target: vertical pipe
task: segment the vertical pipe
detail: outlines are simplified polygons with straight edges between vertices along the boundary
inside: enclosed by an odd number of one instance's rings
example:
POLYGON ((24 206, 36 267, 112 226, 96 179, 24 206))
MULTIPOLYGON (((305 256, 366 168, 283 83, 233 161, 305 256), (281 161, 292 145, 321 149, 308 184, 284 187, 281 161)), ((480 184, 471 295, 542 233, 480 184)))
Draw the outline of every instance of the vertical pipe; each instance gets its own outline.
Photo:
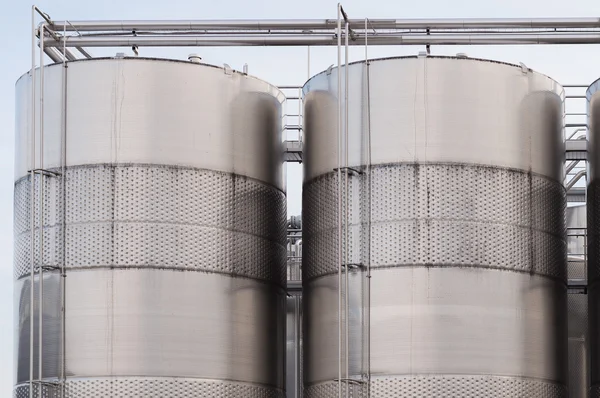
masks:
POLYGON ((296 375, 295 398, 301 398, 301 384, 300 371, 301 367, 300 360, 300 325, 301 321, 300 314, 300 296, 296 295, 294 298, 295 310, 295 332, 295 371, 296 375))
MULTIPOLYGON (((65 270, 66 264, 66 214, 67 210, 66 205, 66 139, 67 117, 67 82, 66 43, 63 43, 63 89, 62 122, 61 149, 61 207, 62 211, 61 215, 62 221, 62 249, 60 286, 61 292, 61 357, 60 380, 60 392, 61 398, 64 398, 64 393, 66 378, 66 313, 66 274, 65 270)), ((66 21, 63 28, 63 32, 66 37, 66 21)))
POLYGON ((342 119, 341 96, 341 30, 341 3, 338 3, 337 28, 337 61, 338 66, 337 71, 338 96, 337 123, 338 145, 338 166, 337 171, 338 193, 338 398, 342 398, 342 264, 342 204, 341 181, 341 167, 342 145, 342 131, 341 123, 342 119))
MULTIPOLYGON (((310 46, 307 46, 307 81, 310 79, 311 75, 310 69, 311 63, 311 59, 310 46)), ((303 112, 301 109, 301 115, 300 117, 302 127, 303 125, 303 112)), ((299 132, 301 133, 301 138, 300 140, 302 143, 303 139, 303 129, 299 132)), ((302 87, 300 87, 300 93, 299 97, 303 97, 302 87)))
POLYGON ((349 248, 350 241, 349 236, 349 210, 350 206, 349 199, 349 148, 348 125, 348 105, 349 73, 348 69, 349 29, 349 24, 346 20, 344 33, 345 35, 345 62, 344 75, 345 79, 344 102, 344 119, 345 160, 344 164, 345 168, 345 218, 344 222, 345 226, 345 249, 344 253, 345 261, 345 308, 344 312, 345 316, 345 374, 346 384, 345 389, 346 397, 349 396, 349 309, 349 248))
POLYGON ((38 274, 39 282, 38 307, 39 312, 38 317, 38 397, 42 398, 43 360, 43 285, 44 245, 44 177, 43 171, 44 167, 44 131, 43 133, 44 124, 44 44, 45 24, 41 24, 40 29, 40 94, 39 100, 40 102, 39 119, 40 137, 39 154, 40 171, 39 180, 39 236, 40 244, 39 248, 40 258, 40 262, 38 274))
POLYGON ((371 267, 370 263, 371 259, 371 211, 372 207, 371 175, 371 146, 370 113, 370 90, 368 52, 368 19, 365 18, 365 76, 367 107, 367 150, 366 169, 368 204, 367 219, 367 251, 366 255, 367 267, 367 284, 365 312, 366 324, 365 340, 366 342, 366 367, 367 379, 366 398, 370 398, 370 378, 371 374, 370 369, 370 308, 371 303, 370 299, 371 267))
POLYGON ((298 89, 298 116, 297 120, 298 128, 298 141, 302 142, 302 121, 301 117, 302 111, 302 89, 300 86, 298 89))
POLYGON ((31 140, 30 181, 30 262, 30 315, 29 357, 29 398, 33 398, 34 359, 34 304, 35 298, 34 294, 35 260, 35 234, 34 230, 35 226, 35 202, 34 198, 35 194, 35 143, 36 139, 35 126, 35 119, 36 115, 35 108, 35 40, 36 36, 35 19, 35 6, 32 6, 32 14, 31 18, 32 28, 32 44, 31 51, 32 63, 31 67, 32 83, 31 101, 30 104, 32 114, 31 123, 31 140))

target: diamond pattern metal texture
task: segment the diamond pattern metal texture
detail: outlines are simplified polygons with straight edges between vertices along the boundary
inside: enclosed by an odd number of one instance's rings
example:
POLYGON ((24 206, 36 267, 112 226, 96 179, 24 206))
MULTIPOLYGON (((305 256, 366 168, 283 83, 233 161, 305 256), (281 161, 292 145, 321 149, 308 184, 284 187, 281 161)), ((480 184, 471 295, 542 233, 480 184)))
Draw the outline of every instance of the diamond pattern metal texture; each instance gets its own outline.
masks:
MULTIPOLYGON (((566 205, 565 191, 560 183, 541 176, 517 170, 461 164, 393 164, 372 166, 370 176, 371 196, 368 187, 367 173, 350 173, 348 188, 348 205, 343 207, 343 220, 348 213, 348 263, 360 265, 365 264, 370 247, 371 267, 432 266, 452 266, 483 267, 546 275, 562 279, 566 277, 566 251, 564 210, 566 205), (367 222, 370 216, 371 224, 369 239, 367 222)), ((330 173, 311 180, 304 184, 303 199, 304 279, 308 280, 337 271, 338 236, 338 194, 337 173, 330 173)))
MULTIPOLYGON (((226 381, 217 381, 197 379, 181 378, 93 378, 89 379, 73 379, 65 381, 64 398, 192 398, 241 398, 285 398, 285 394, 280 390, 247 384, 237 383, 226 381)), ((29 385, 22 385, 15 387, 14 398, 29 398, 29 385)), ((55 387, 51 390, 46 390, 42 398, 60 398, 60 387, 55 387)), ((33 393, 37 393, 36 386, 33 393)))
MULTIPOLYGON (((60 386, 57 382, 55 383, 45 383, 41 384, 42 398, 61 398, 60 391, 61 390, 60 386)), ((25 385, 20 385, 15 387, 13 394, 13 398, 29 398, 29 385, 27 384, 25 385)), ((39 396, 40 383, 33 383, 33 396, 38 398, 39 396)))
MULTIPOLYGON (((276 188, 244 176, 201 169, 194 169, 172 166, 127 164, 82 166, 68 168, 66 172, 66 189, 63 195, 61 177, 45 177, 44 224, 44 266, 61 264, 64 259, 67 268, 107 267, 119 268, 132 267, 169 268, 223 273, 269 281, 285 286, 286 240, 286 209, 284 193, 276 188), (63 238, 63 212, 66 208, 66 233, 63 238)), ((24 177, 15 184, 15 278, 30 273, 30 177, 24 177)), ((35 240, 36 254, 39 250, 39 221, 36 221, 35 240)), ((39 188, 36 181, 35 200, 35 215, 39 214, 38 197, 39 188)))
MULTIPOLYGON (((349 397, 356 398, 379 397, 460 398, 478 398, 482 397, 511 398, 521 397, 525 398, 568 398, 568 392, 565 386, 534 379, 508 377, 456 375, 431 375, 427 376, 385 377, 371 379, 369 394, 367 394, 367 385, 356 383, 349 386, 349 397)), ((338 398, 338 386, 336 381, 305 387, 304 398, 338 398)), ((345 393, 345 385, 341 386, 345 393)))

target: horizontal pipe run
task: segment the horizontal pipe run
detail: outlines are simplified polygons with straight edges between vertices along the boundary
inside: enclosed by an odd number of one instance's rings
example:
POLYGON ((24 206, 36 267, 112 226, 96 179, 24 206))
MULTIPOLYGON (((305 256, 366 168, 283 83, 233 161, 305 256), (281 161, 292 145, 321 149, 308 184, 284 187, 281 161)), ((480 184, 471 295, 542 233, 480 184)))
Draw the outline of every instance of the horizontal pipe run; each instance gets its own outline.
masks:
MULTIPOLYGON (((46 45, 50 47, 62 47, 65 42, 67 47, 119 47, 144 46, 151 47, 174 46, 211 46, 215 47, 228 46, 327 46, 336 45, 336 39, 334 35, 329 34, 286 35, 226 36, 215 35, 207 36, 202 35, 172 36, 146 36, 126 37, 104 36, 95 37, 71 36, 59 41, 49 39, 46 45)), ((411 35, 383 34, 368 38, 369 45, 514 45, 537 44, 600 44, 600 33, 573 33, 519 34, 447 34, 425 35, 411 35)), ((348 43, 352 45, 364 45, 364 36, 357 34, 355 40, 348 43)))
MULTIPOLYGON (((56 31, 62 31, 65 24, 67 31, 89 32, 96 31, 126 31, 149 30, 181 31, 192 30, 322 30, 335 29, 337 21, 333 19, 267 20, 161 20, 81 21, 55 21, 52 25, 56 31)), ((521 28, 600 28, 600 18, 596 17, 585 18, 511 18, 435 19, 369 19, 369 29, 466 29, 521 28)), ((363 27, 364 18, 348 20, 350 27, 354 29, 363 27)))
POLYGON ((63 62, 64 60, 63 55, 55 48, 50 48, 44 47, 44 52, 52 61, 56 63, 63 62))

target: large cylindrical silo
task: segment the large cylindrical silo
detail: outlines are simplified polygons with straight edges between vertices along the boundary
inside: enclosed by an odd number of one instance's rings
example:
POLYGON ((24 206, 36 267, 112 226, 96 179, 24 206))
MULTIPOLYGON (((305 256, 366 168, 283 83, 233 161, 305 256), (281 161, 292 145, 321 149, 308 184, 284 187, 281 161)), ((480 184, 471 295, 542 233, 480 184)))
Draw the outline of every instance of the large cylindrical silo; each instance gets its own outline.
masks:
POLYGON ((600 397, 600 260, 600 162, 598 158, 600 151, 600 80, 596 80, 588 89, 586 93, 587 99, 588 129, 588 140, 587 207, 588 267, 587 271, 588 285, 588 311, 591 375, 590 397, 600 397))
POLYGON ((31 357, 35 391, 39 383, 39 251, 43 245, 42 372, 43 388, 50 394, 64 388, 64 397, 284 397, 286 217, 285 195, 282 174, 280 108, 283 97, 276 87, 241 73, 191 62, 135 58, 105 58, 50 65, 43 70, 43 161, 40 165, 40 71, 36 70, 36 113, 31 114, 32 76, 26 73, 17 83, 15 215, 16 397, 28 397, 31 357), (35 175, 33 215, 31 211, 31 183, 29 170, 40 169, 35 175), (33 284, 30 278, 32 249, 37 269, 33 284), (33 356, 29 351, 33 310, 33 356), (32 126, 35 121, 36 140, 32 142, 32 126), (43 178, 43 198, 37 184, 43 178), (43 241, 39 227, 43 212, 43 241))
POLYGON ((567 240, 569 289, 568 300, 568 330, 569 398, 587 398, 589 393, 590 381, 589 342, 588 323, 588 296, 585 288, 586 280, 586 236, 587 214, 585 203, 568 206, 566 212, 567 240))
MULTIPOLYGON (((347 119, 348 140, 341 143, 341 165, 338 161, 338 72, 336 67, 311 78, 305 85, 305 135, 303 207, 304 365, 305 397, 338 397, 338 385, 354 394, 373 397, 567 397, 567 302, 565 221, 566 194, 563 186, 564 140, 562 132, 563 88, 553 80, 522 66, 464 58, 420 56, 374 60, 348 65, 348 111, 346 116, 343 86, 340 130, 344 133, 347 119), (339 283, 340 256, 342 268, 351 270, 339 283)), ((342 68, 342 86, 346 79, 342 68)))

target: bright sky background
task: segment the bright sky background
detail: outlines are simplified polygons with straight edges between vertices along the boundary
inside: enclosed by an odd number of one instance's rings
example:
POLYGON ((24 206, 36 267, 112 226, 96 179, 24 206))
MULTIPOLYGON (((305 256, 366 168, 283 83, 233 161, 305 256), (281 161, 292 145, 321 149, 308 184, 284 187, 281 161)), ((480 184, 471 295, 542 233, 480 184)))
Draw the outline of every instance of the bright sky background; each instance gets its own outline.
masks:
MULTIPOLYGON (((12 214, 13 186, 14 82, 30 68, 31 39, 30 18, 31 3, 21 0, 7 0, 2 2, 0 32, 2 61, 0 65, 0 220, 0 397, 12 396, 13 339, 12 214)), ((36 4, 54 19, 233 19, 336 18, 336 2, 327 0, 229 0, 225 1, 189 0, 104 0, 100 1, 70 0, 41 0, 36 4)), ((600 17, 600 0, 439 0, 401 1, 379 0, 345 0, 342 4, 351 18, 448 18, 489 17, 600 17)), ((316 48, 311 50, 310 72, 307 65, 307 48, 233 48, 213 49, 207 48, 141 49, 141 56, 155 56, 185 59, 189 53, 199 53, 206 62, 218 64, 227 63, 240 71, 246 62, 250 73, 278 85, 301 85, 309 75, 315 74, 336 62, 336 48, 316 48)), ((432 47, 432 54, 449 55, 464 52, 473 57, 481 57, 516 63, 520 62, 565 84, 588 84, 600 76, 600 45, 579 46, 432 47)), ((289 214, 300 214, 301 166, 291 165, 288 169, 289 214)), ((418 53, 423 47, 374 47, 369 49, 370 56, 375 57, 418 53)), ((94 55, 112 55, 118 51, 132 52, 129 50, 90 49, 94 55)), ((364 47, 357 47, 350 52, 352 61, 364 58, 364 47)))

